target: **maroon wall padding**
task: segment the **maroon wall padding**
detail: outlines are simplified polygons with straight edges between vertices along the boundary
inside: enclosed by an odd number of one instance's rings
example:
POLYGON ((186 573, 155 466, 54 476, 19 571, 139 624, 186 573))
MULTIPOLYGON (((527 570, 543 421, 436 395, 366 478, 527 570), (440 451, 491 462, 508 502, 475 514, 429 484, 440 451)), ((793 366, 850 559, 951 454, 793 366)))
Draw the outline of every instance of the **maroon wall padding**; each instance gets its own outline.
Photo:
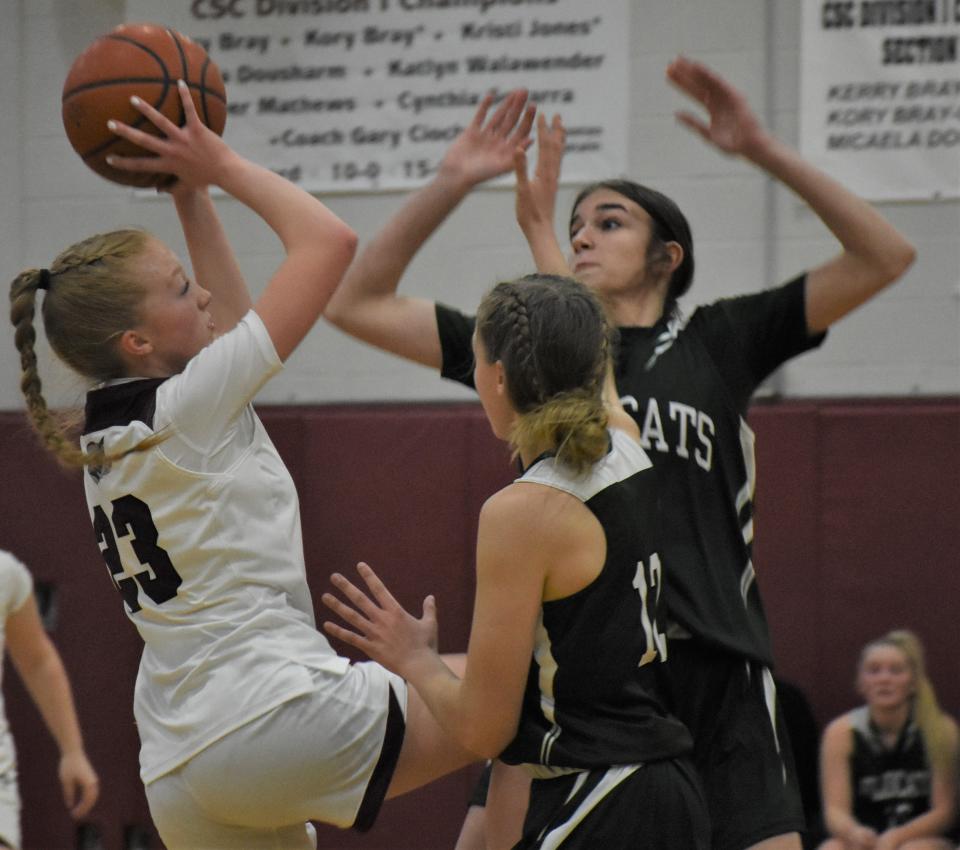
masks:
POLYGON ((757 579, 770 623, 775 653, 781 661, 780 671, 799 684, 815 681, 818 671, 816 636, 819 632, 816 594, 819 582, 820 554, 818 517, 819 495, 818 407, 812 404, 776 405, 754 405, 750 420, 757 437, 755 449, 758 477, 755 498, 754 523, 755 541, 753 558, 757 579))
MULTIPOLYGON (((766 604, 780 674, 805 689, 820 723, 854 704, 853 671, 860 645, 889 628, 904 625, 915 629, 926 642, 932 677, 945 708, 960 713, 960 681, 956 675, 956 610, 960 592, 960 400, 954 398, 881 402, 800 401, 756 404, 749 419, 757 435, 758 468, 755 567, 766 604)), ((379 571, 404 604, 417 613, 426 593, 438 596, 441 650, 464 651, 469 630, 476 521, 483 500, 514 477, 508 451, 493 437, 477 404, 374 405, 260 409, 261 415, 295 479, 300 493, 307 566, 320 620, 326 615, 319 599, 333 570, 350 572, 361 558, 379 571)), ((59 621, 53 636, 70 671, 90 754, 102 776, 102 797, 90 819, 101 831, 105 850, 122 850, 125 825, 150 823, 137 768, 137 740, 130 707, 140 641, 124 615, 93 542, 78 476, 63 473, 36 446, 19 413, 0 414, 0 462, 5 473, 0 503, 4 518, 0 543, 28 562, 37 579, 53 583, 58 589, 59 621)), ((364 836, 321 826, 320 847, 350 850, 428 850, 453 847, 476 770, 469 769, 386 805, 375 828, 364 836)), ((20 756, 26 850, 74 848, 74 828, 60 803, 54 748, 12 669, 6 670, 4 690, 20 756)))
MULTIPOLYGON (((901 408, 880 405, 864 407, 836 407, 822 415, 822 567, 819 602, 821 620, 827 630, 819 652, 825 693, 849 692, 853 672, 825 662, 832 656, 855 658, 863 644, 877 635, 878 628, 910 626, 924 641, 936 691, 952 712, 960 711, 960 681, 957 676, 958 630, 957 603, 960 598, 960 428, 957 411, 919 405, 907 412, 901 408)), ((843 703, 829 706, 841 710, 843 703)))
POLYGON ((803 687, 821 724, 857 702, 853 683, 858 652, 866 642, 892 628, 910 627, 924 640, 932 681, 945 710, 960 714, 960 679, 956 676, 960 633, 956 624, 956 600, 960 598, 960 400, 756 404, 749 417, 758 435, 758 470, 755 563, 771 626, 779 674, 803 687))

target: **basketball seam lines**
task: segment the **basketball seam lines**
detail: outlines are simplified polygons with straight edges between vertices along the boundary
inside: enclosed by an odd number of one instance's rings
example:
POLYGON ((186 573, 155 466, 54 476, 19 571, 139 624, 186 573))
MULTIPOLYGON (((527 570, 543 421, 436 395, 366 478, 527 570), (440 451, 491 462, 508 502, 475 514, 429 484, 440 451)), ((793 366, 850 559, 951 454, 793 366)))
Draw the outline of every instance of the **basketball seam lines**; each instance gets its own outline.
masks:
MULTIPOLYGON (((180 78, 186 81, 189 77, 189 69, 185 52, 175 31, 168 28, 166 31, 173 41, 175 45, 181 61, 181 73, 180 78)), ((178 97, 179 115, 178 126, 183 127, 186 121, 186 118, 182 103, 178 97)))
MULTIPOLYGON (((102 80, 96 82, 83 84, 63 93, 62 102, 77 94, 98 88, 127 83, 161 83, 169 85, 169 75, 167 78, 155 77, 126 77, 102 80)), ((209 88, 203 83, 195 83, 185 80, 189 88, 201 91, 203 95, 208 96, 226 103, 226 97, 209 88)), ((204 72, 209 63, 209 59, 204 66, 204 72)))
MULTIPOLYGON (((164 58, 151 48, 128 36, 110 33, 102 37, 132 45, 152 57, 162 71, 162 76, 154 77, 123 77, 83 84, 63 93, 61 99, 63 104, 78 94, 121 84, 159 84, 163 87, 159 97, 151 106, 158 110, 168 96, 172 80, 164 58)), ((209 111, 207 99, 208 95, 226 104, 226 97, 207 88, 206 76, 211 60, 207 54, 200 70, 199 83, 194 84, 189 81, 189 67, 187 54, 176 32, 167 27, 166 32, 173 42, 180 57, 182 72, 180 76, 186 83, 189 89, 199 91, 204 123, 209 126, 209 111)), ((124 139, 115 136, 98 145, 93 149, 81 154, 81 158, 85 161, 103 152, 124 139)), ((140 115, 129 126, 139 129, 148 123, 145 116, 140 115)), ((178 125, 182 127, 185 123, 185 116, 182 104, 180 104, 178 125)))

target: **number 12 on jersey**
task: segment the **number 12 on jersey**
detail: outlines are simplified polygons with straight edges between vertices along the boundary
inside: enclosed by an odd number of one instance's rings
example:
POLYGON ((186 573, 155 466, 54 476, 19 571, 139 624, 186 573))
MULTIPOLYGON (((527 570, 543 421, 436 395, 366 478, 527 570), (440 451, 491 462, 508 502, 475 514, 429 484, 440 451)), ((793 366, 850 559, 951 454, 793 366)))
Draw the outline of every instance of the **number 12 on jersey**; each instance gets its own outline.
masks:
POLYGON ((640 659, 638 666, 643 666, 655 660, 659 654, 661 662, 667 659, 666 636, 658 630, 655 611, 660 592, 662 577, 662 571, 658 553, 653 553, 650 558, 649 571, 642 561, 638 562, 632 585, 639 593, 641 600, 641 616, 642 626, 646 640, 646 650, 640 659))

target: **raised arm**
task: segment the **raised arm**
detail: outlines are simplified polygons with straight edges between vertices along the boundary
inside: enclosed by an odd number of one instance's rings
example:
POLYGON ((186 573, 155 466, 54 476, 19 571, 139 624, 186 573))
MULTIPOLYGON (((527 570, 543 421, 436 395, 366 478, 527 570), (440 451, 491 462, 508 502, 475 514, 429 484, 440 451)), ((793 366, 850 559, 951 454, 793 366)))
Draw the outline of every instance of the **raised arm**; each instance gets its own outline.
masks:
POLYGON ((488 112, 492 104, 492 96, 485 97, 470 124, 451 145, 432 181, 413 195, 373 239, 350 268, 343 283, 326 309, 325 317, 335 325, 360 340, 405 358, 437 369, 441 367, 441 351, 433 303, 425 299, 398 295, 397 289, 404 272, 422 245, 475 186, 510 170, 515 149, 527 147, 535 108, 526 105, 527 92, 520 90, 510 93, 488 119, 488 112))
POLYGON ((728 154, 743 156, 796 193, 818 216, 841 244, 843 250, 839 256, 811 270, 807 275, 806 304, 807 327, 811 333, 819 333, 899 278, 914 260, 915 250, 905 237, 870 205, 801 157, 798 153, 763 128, 740 92, 704 65, 680 57, 667 68, 668 80, 707 109, 710 118, 706 122, 687 112, 678 112, 678 119, 708 142, 728 154))
POLYGON ((206 186, 190 186, 178 181, 171 190, 197 281, 213 295, 209 308, 219 334, 227 332, 241 319, 252 306, 252 301, 241 271, 206 186))
POLYGON ((519 148, 515 153, 514 163, 516 179, 516 218, 530 248, 537 270, 543 274, 569 275, 570 271, 564 252, 557 240, 555 226, 555 209, 561 164, 566 140, 566 132, 559 115, 555 115, 549 125, 542 113, 538 116, 537 129, 538 151, 533 178, 529 178, 526 152, 519 148))
POLYGON ((186 119, 182 129, 139 99, 135 106, 164 133, 161 139, 122 124, 115 124, 114 131, 154 154, 153 158, 110 158, 111 165, 135 171, 164 171, 193 186, 216 185, 256 212, 282 241, 286 256, 255 305, 281 359, 286 359, 318 319, 351 261, 356 247, 356 237, 352 230, 312 196, 280 176, 239 156, 219 137, 200 122, 186 87, 181 81, 179 89, 186 119))
POLYGON ((5 625, 7 646, 13 664, 57 745, 60 753, 59 775, 65 804, 74 818, 84 817, 95 804, 99 791, 98 778, 86 755, 69 682, 58 652, 44 631, 37 608, 35 597, 31 594, 26 603, 17 611, 8 617, 5 625))

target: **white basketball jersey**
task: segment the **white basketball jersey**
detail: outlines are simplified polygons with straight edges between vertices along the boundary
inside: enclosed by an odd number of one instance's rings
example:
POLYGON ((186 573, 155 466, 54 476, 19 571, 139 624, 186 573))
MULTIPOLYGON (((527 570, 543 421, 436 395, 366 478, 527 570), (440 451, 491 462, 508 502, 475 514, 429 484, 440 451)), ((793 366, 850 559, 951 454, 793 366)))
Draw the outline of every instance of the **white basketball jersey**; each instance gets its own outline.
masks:
MULTIPOLYGON (((5 648, 5 626, 7 618, 21 609, 32 593, 32 578, 26 567, 9 552, 0 549, 0 679, 2 679, 2 661, 5 648)), ((7 782, 15 784, 15 750, 8 726, 2 692, 0 687, 0 791, 7 782)))
POLYGON ((175 768, 208 744, 270 709, 312 689, 311 671, 321 669, 340 674, 348 667, 316 629, 304 564, 298 501, 294 483, 250 403, 259 388, 282 367, 262 320, 252 310, 239 325, 197 354, 182 373, 169 378, 112 382, 88 394, 83 447, 102 441, 107 454, 132 447, 158 431, 167 438, 149 451, 135 452, 104 468, 87 468, 83 479, 97 541, 128 615, 145 642, 133 703, 141 741, 141 777, 146 784, 175 768))

